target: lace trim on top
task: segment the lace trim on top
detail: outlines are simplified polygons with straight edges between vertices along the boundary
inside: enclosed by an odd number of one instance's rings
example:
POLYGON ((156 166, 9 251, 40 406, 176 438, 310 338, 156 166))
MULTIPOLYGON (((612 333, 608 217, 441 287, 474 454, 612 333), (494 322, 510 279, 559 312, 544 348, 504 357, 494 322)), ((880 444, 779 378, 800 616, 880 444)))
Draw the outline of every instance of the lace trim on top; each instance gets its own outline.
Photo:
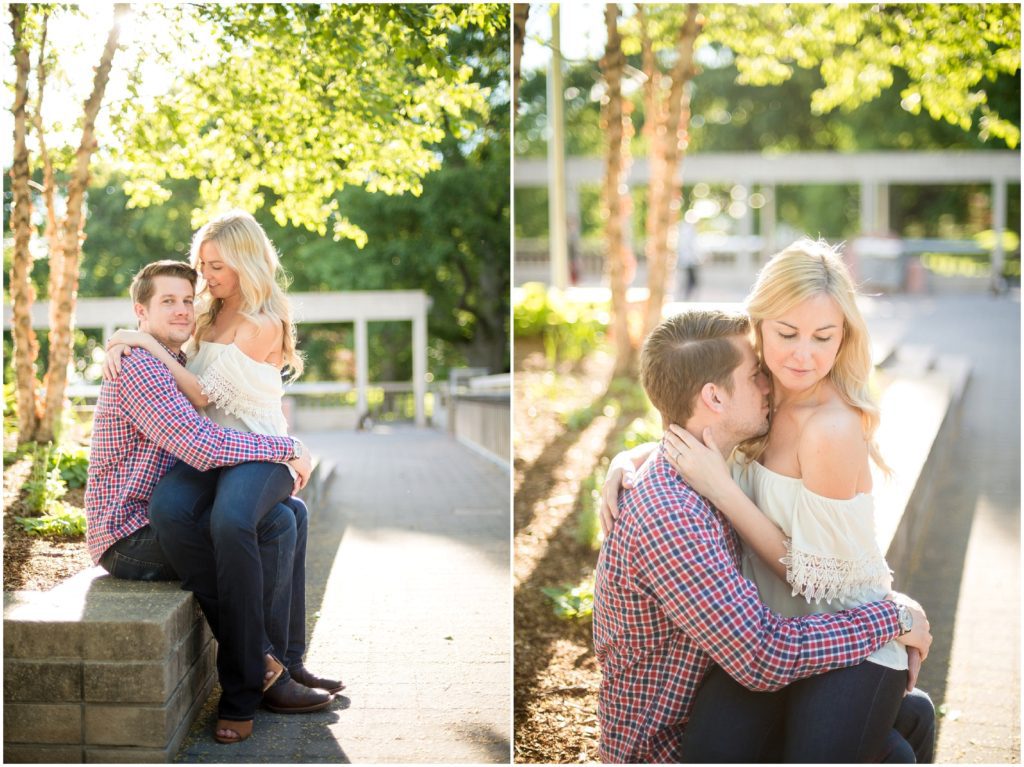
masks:
POLYGON ((205 373, 198 377, 202 392, 213 404, 225 412, 240 418, 247 417, 263 421, 272 421, 281 416, 280 399, 257 399, 246 392, 226 375, 214 366, 205 373))
POLYGON ((842 597, 859 596, 866 588, 877 587, 887 590, 891 587, 892 573, 883 557, 878 554, 869 553, 855 560, 850 560, 810 553, 793 547, 792 540, 786 539, 785 544, 787 555, 778 560, 787 567, 786 580, 792 587, 792 596, 802 595, 809 604, 813 599, 817 604, 822 600, 829 602, 842 597))
POLYGON ((265 429, 282 427, 283 415, 280 404, 283 390, 279 372, 271 366, 252 360, 234 344, 221 344, 207 341, 191 360, 190 368, 197 376, 203 394, 209 398, 210 403, 226 413, 249 422, 250 429, 267 433, 265 429))

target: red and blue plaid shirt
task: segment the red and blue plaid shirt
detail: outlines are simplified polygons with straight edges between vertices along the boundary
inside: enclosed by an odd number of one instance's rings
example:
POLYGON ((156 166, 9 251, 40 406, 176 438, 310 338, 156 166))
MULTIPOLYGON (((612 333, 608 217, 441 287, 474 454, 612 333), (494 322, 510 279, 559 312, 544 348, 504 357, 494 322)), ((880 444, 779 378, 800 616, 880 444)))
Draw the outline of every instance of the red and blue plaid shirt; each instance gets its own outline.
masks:
POLYGON ((876 602, 844 612, 783 619, 761 603, 755 586, 740 573, 740 539, 725 518, 684 482, 667 461, 660 445, 657 453, 638 473, 636 486, 620 496, 620 516, 602 547, 597 565, 593 625, 596 654, 602 668, 598 713, 601 733, 600 756, 604 763, 660 763, 680 761, 680 741, 698 688, 711 663, 716 663, 749 690, 774 691, 800 678, 857 663, 898 634, 897 608, 890 602, 876 602))
MULTIPOLYGON (((155 485, 178 459, 200 470, 252 461, 276 462, 290 458, 294 451, 291 438, 240 432, 221 427, 199 414, 177 387, 167 367, 145 350, 137 348, 122 359, 122 369, 117 379, 102 385, 94 417, 86 495, 87 543, 92 560, 96 563, 109 546, 148 524, 148 503, 155 485)), ((184 364, 184 355, 178 353, 179 360, 184 364)))

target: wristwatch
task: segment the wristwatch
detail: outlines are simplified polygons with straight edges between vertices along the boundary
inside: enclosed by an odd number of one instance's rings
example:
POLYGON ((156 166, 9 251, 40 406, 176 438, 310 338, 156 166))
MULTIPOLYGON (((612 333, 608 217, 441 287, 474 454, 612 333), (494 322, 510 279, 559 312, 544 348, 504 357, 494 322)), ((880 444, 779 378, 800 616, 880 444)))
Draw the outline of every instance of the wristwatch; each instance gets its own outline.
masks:
POLYGON ((903 604, 897 604, 898 614, 898 620, 900 631, 899 636, 902 636, 911 631, 914 623, 913 616, 909 608, 903 604))
POLYGON ((299 459, 303 456, 304 452, 304 447, 302 443, 297 438, 291 437, 293 445, 293 452, 292 456, 290 460, 295 460, 299 459))

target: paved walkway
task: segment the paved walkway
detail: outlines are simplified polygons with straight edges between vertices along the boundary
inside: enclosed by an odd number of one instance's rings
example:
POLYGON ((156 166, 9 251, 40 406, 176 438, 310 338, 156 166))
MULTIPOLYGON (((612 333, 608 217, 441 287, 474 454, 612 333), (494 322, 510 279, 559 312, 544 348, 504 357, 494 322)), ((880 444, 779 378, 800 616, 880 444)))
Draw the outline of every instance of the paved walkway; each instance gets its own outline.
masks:
POLYGON ((973 364, 964 397, 960 430, 947 470, 939 475, 931 517, 918 544, 916 565, 901 587, 926 606, 935 639, 931 654, 922 671, 920 686, 930 692, 942 711, 936 761, 950 763, 1017 763, 1020 759, 1020 489, 1021 473, 1020 296, 995 298, 985 295, 885 299, 880 301, 878 321, 902 324, 904 342, 930 345, 942 352, 968 356, 973 364))
POLYGON ((253 738, 239 745, 217 745, 212 738, 215 696, 210 700, 177 758, 183 762, 297 762, 508 763, 510 758, 511 684, 510 482, 508 472, 437 431, 400 427, 377 427, 372 433, 330 432, 299 435, 315 453, 337 465, 320 508, 312 510, 307 561, 308 667, 323 674, 340 674, 348 686, 329 710, 307 715, 282 715, 259 711, 253 738))

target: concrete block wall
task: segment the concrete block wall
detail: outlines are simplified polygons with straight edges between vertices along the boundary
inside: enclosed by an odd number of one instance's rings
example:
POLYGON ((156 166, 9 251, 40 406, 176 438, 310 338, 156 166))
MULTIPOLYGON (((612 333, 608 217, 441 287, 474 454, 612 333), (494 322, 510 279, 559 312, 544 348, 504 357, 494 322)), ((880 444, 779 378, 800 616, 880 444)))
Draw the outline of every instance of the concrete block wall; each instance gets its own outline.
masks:
POLYGON ((212 687, 215 677, 215 643, 193 597, 174 583, 129 582, 111 578, 100 568, 91 568, 48 592, 4 593, 4 762, 171 762, 212 687))

